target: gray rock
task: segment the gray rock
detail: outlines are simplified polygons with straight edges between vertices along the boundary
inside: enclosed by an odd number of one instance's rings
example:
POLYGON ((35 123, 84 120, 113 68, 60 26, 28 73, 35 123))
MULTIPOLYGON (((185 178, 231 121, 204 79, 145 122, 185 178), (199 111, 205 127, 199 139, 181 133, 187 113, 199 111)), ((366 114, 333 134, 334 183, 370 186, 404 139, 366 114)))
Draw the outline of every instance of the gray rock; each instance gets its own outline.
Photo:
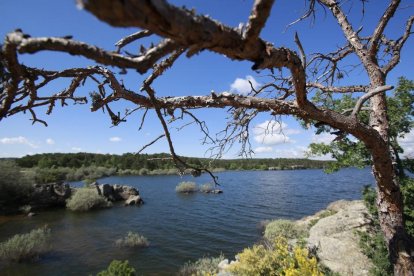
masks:
POLYGON ((132 195, 125 201, 125 205, 128 206, 135 205, 139 205, 143 204, 143 200, 141 199, 139 195, 132 195))
MULTIPOLYGON (((363 254, 359 246, 359 235, 355 232, 360 231, 364 232, 369 231, 372 221, 367 209, 362 201, 346 201, 342 200, 330 204, 327 209, 337 213, 319 219, 317 223, 309 230, 308 244, 310 248, 316 248, 318 257, 322 263, 333 271, 343 275, 368 275, 369 270, 373 265, 369 258, 363 254)), ((303 220, 311 221, 313 217, 308 217, 303 220)))
POLYGON ((68 183, 62 182, 57 183, 43 184, 36 184, 33 186, 33 190, 31 194, 30 193, 29 205, 34 209, 51 207, 60 206, 65 206, 67 199, 72 195, 72 191, 68 183))

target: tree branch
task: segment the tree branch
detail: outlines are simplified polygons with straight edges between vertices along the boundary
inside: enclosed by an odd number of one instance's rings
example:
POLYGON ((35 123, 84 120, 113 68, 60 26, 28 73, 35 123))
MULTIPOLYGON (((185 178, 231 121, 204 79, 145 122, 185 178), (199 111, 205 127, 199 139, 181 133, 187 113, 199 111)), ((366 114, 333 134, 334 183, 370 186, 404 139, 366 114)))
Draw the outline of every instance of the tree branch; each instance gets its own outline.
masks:
POLYGON ((117 53, 120 53, 120 50, 125 46, 129 44, 134 41, 135 41, 144 37, 150 36, 152 34, 150 31, 146 30, 142 30, 127 36, 118 41, 115 45, 116 47, 117 45, 117 53))
POLYGON ((245 42, 247 45, 254 44, 259 37, 260 33, 264 26, 270 14, 272 6, 273 6, 274 0, 255 0, 253 8, 247 24, 246 30, 244 34, 245 42))
POLYGON ((387 91, 393 89, 393 86, 387 85, 383 86, 381 86, 374 89, 370 91, 366 94, 359 98, 351 114, 351 117, 356 117, 365 102, 370 98, 380 93, 386 92, 387 91))

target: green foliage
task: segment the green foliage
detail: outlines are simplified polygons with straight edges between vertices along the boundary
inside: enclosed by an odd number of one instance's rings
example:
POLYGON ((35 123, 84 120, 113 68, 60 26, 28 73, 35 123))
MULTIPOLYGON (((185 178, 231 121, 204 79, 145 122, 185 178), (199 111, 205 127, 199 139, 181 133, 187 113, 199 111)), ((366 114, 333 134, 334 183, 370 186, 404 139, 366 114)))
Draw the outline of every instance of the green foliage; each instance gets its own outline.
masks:
POLYGON ((313 227, 319 220, 329 216, 333 215, 338 212, 331 210, 326 210, 319 214, 319 216, 315 219, 311 220, 309 224, 309 228, 313 227))
POLYGON ((281 275, 314 276, 323 275, 319 267, 315 257, 310 257, 307 249, 297 246, 290 250, 286 239, 282 238, 278 238, 273 242, 273 246, 269 249, 262 245, 255 245, 251 248, 244 249, 242 253, 238 254, 239 258, 239 261, 229 266, 228 271, 236 275, 281 275))
POLYGON ((87 211, 91 209, 104 208, 112 206, 111 202, 108 201, 102 196, 97 193, 96 189, 86 188, 79 188, 68 200, 66 206, 69 209, 73 211, 87 211))
POLYGON ((375 190, 371 187, 365 185, 363 192, 363 199, 366 206, 369 212, 372 216, 374 222, 373 229, 372 233, 363 232, 359 232, 360 240, 359 244, 362 251, 367 257, 371 259, 374 265, 373 269, 369 272, 373 275, 379 276, 386 275, 392 275, 393 268, 388 258, 388 250, 384 239, 383 234, 380 228, 378 217, 378 210, 376 206, 376 194, 375 190))
MULTIPOLYGON (((387 97, 387 112, 389 120, 389 136, 391 145, 395 154, 401 154, 403 151, 398 143, 397 138, 402 138, 405 134, 409 133, 413 126, 412 118, 414 114, 414 82, 401 77, 399 80, 397 88, 394 90, 393 95, 387 97)), ((337 135, 344 135, 344 137, 331 142, 330 144, 314 143, 310 145, 308 155, 312 156, 331 155, 337 162, 329 163, 328 172, 336 171, 343 167, 347 167, 351 166, 358 167, 363 167, 371 164, 371 160, 370 155, 364 144, 359 141, 355 141, 353 138, 345 137, 346 133, 341 133, 337 135)), ((348 95, 338 99, 332 98, 329 94, 323 93, 317 93, 314 99, 315 102, 341 113, 345 110, 352 109, 355 105, 357 98, 348 95)), ((368 125, 369 117, 367 111, 361 111, 358 115, 360 121, 368 125)), ((326 125, 318 124, 316 134, 334 131, 326 125)))
POLYGON ((413 238, 414 236, 414 179, 410 178, 406 178, 401 181, 401 186, 400 186, 403 197, 404 208, 404 212, 405 228, 409 235, 410 234, 413 238))
POLYGON ((113 260, 110 264, 107 269, 98 273, 97 276, 135 276, 136 274, 136 270, 131 266, 130 266, 128 261, 126 259, 125 261, 113 260))
POLYGON ((26 234, 16 235, 12 237, 6 241, 0 244, 0 258, 1 260, 17 262, 33 260, 39 258, 40 255, 44 253, 49 249, 48 242, 50 235, 50 229, 46 227, 42 227, 44 228, 35 229, 30 232, 26 234))
POLYGON ((187 181, 189 182, 182 182, 177 185, 175 189, 177 193, 193 193, 197 191, 197 185, 193 182, 187 181))
POLYGON ((279 237, 282 237, 286 239, 297 239, 305 237, 308 235, 307 231, 304 229, 295 224, 294 222, 289 220, 280 219, 278 220, 274 220, 268 223, 265 228, 264 235, 264 236, 267 240, 272 241, 279 237))
MULTIPOLYGON (((48 154, 29 155, 16 160, 19 166, 26 168, 37 168, 49 170, 53 169, 64 172, 69 175, 65 180, 82 180, 86 178, 100 178, 88 176, 93 172, 90 170, 85 172, 85 168, 93 168, 96 170, 101 170, 101 168, 112 169, 112 174, 116 173, 126 175, 165 174, 176 174, 177 172, 174 162, 167 160, 171 155, 165 153, 157 154, 136 154, 128 153, 121 155, 98 154, 86 153, 52 153, 48 154)), ((214 160, 203 158, 180 157, 190 165, 207 167, 212 170, 218 169, 225 170, 263 170, 271 167, 275 168, 294 169, 298 167, 303 168, 324 168, 331 161, 325 161, 305 159, 289 159, 285 158, 269 159, 228 159, 214 160)))
POLYGON ((10 206, 17 206, 22 204, 26 201, 32 190, 32 180, 27 174, 23 174, 18 166, 12 161, 1 161, 0 164, 0 213, 10 206))
POLYGON ((215 275, 219 272, 218 269, 218 265, 221 261, 225 259, 224 255, 221 254, 220 256, 216 257, 206 257, 196 260, 198 261, 193 262, 189 262, 183 265, 178 273, 178 275, 183 276, 196 276, 215 275))
POLYGON ((118 247, 148 247, 149 245, 148 239, 138 233, 134 232, 128 232, 126 236, 123 238, 116 240, 115 243, 118 247))

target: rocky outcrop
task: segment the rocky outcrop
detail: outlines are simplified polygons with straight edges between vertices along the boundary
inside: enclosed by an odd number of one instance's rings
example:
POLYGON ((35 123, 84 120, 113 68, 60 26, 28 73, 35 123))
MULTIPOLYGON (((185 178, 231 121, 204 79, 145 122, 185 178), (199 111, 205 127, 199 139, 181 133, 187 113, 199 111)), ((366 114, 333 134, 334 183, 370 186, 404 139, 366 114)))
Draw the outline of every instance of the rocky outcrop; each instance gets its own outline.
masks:
POLYGON ((367 256, 363 254, 359 246, 359 240, 358 231, 362 232, 371 231, 372 220, 367 209, 362 201, 349 201, 342 200, 331 203, 326 210, 319 212, 313 216, 307 217, 299 221, 298 224, 312 225, 309 230, 308 246, 315 249, 320 262, 333 271, 343 275, 367 275, 373 265, 371 261, 367 256), (322 214, 331 214, 327 216, 322 214))
POLYGON ((131 205, 140 205, 144 203, 139 195, 139 191, 135 188, 130 186, 114 184, 115 185, 105 184, 100 184, 96 182, 91 184, 91 187, 95 187, 99 195, 103 196, 112 202, 124 201, 126 205, 130 206, 131 205))
POLYGON ((65 206, 67 199, 72 195, 72 190, 68 183, 62 182, 57 183, 43 184, 36 184, 33 186, 33 190, 30 195, 28 204, 30 205, 32 209, 38 209, 52 207, 65 206))

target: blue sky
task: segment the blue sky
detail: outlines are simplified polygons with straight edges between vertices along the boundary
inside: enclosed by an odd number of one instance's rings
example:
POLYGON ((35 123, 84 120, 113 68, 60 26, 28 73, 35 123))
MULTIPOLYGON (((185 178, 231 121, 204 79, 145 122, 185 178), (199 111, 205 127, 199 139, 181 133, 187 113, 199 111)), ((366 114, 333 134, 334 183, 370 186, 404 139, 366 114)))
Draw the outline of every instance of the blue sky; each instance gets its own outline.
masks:
MULTIPOLYGON (((99 111, 91 113, 88 105, 72 105, 64 108, 56 108, 52 115, 46 115, 44 109, 38 109, 38 116, 48 122, 48 127, 38 124, 32 125, 28 114, 15 115, 0 122, 0 157, 16 157, 30 154, 48 152, 92 152, 121 154, 127 152, 134 152, 163 133, 153 111, 148 114, 144 128, 139 132, 140 114, 132 115, 127 122, 112 128, 108 116, 99 111)), ((122 37, 138 30, 134 28, 113 28, 98 20, 92 15, 76 8, 75 1, 69 0, 54 1, 50 0, 1 0, 0 5, 0 35, 3 39, 8 32, 18 28, 33 36, 56 36, 73 35, 75 39, 99 46, 108 50, 115 50, 114 44, 122 37)), ((251 63, 231 61, 220 55, 206 51, 192 58, 181 57, 172 69, 154 83, 158 96, 191 95, 202 95, 209 94, 211 90, 219 92, 228 91, 244 93, 248 79, 259 84, 264 82, 264 72, 258 73, 251 70, 251 63)), ((332 51, 344 42, 343 35, 328 11, 319 10, 315 21, 310 20, 297 24, 286 30, 287 25, 302 15, 305 10, 304 1, 279 0, 275 3, 271 15, 261 36, 278 47, 282 46, 296 49, 293 39, 295 31, 298 31, 307 53, 332 51)), ((253 123, 251 131, 253 148, 256 152, 255 157, 302 157, 309 143, 317 141, 328 141, 332 138, 328 135, 316 137, 311 130, 303 130, 293 118, 283 117, 283 134, 265 135, 261 130, 268 120, 272 119, 269 114, 260 114, 253 123)), ((206 14, 235 28, 241 22, 247 21, 253 1, 241 0, 199 0, 191 1, 170 1, 179 6, 194 7, 197 12, 206 14)), ((19 57, 25 64, 50 69, 59 69, 95 65, 93 61, 64 54, 43 52, 35 55, 25 55, 19 57)), ((188 156, 205 156, 205 152, 208 147, 200 144, 203 137, 196 127, 188 127, 180 131, 175 130, 183 123, 171 125, 171 134, 178 154, 188 156)), ((385 9, 387 1, 370 1, 366 6, 366 12, 363 17, 359 4, 355 3, 349 14, 350 19, 356 28, 363 25, 362 35, 369 35, 372 31, 375 23, 385 9)), ((412 37, 406 44, 399 66, 388 77, 389 84, 395 84, 398 76, 405 76, 410 79, 414 79, 412 67, 414 52, 414 41, 412 37)), ((195 111, 199 117, 207 122, 211 133, 218 132, 225 127, 227 115, 224 110, 215 109, 195 111)), ((399 16, 393 19, 387 31, 393 39, 401 34, 405 21, 413 13, 414 7, 402 9, 399 16)), ((129 89, 137 91, 144 77, 134 72, 120 76, 129 89)), ((357 69, 339 84, 367 83, 367 78, 361 69, 357 69)), ((144 152, 168 152, 168 148, 165 140, 160 140, 144 152)), ((402 142, 408 153, 414 152, 414 134, 410 133, 402 142)), ((64 89, 67 81, 57 81, 43 92, 48 93, 64 89)), ((118 102, 113 107, 122 113, 125 108, 134 108, 130 103, 118 102)), ((96 88, 91 85, 87 85, 77 93, 87 95, 96 88)), ((228 158, 237 157, 237 146, 224 156, 228 158)), ((414 1, 403 1, 402 7, 414 4, 414 1)), ((129 51, 136 51, 138 45, 129 46, 129 51)), ((149 40, 143 40, 144 44, 149 44, 149 40)))

